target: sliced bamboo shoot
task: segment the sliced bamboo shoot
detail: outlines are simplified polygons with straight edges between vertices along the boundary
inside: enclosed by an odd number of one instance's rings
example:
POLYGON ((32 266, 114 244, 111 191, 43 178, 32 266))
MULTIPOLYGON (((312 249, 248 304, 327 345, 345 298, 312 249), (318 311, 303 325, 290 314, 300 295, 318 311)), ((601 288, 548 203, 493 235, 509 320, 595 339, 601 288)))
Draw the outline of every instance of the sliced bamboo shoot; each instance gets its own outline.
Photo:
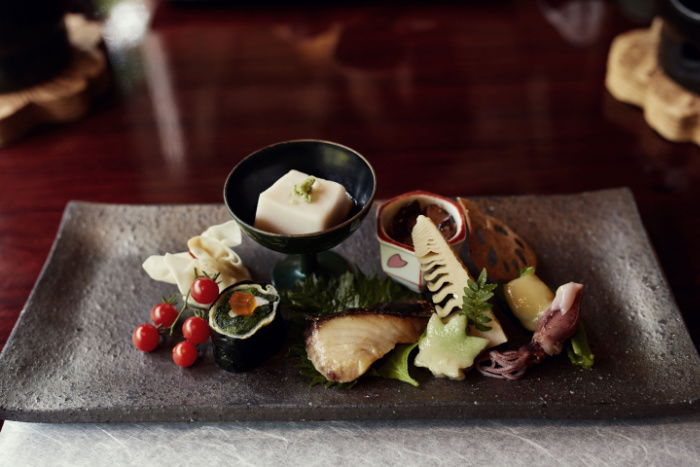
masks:
MULTIPOLYGON (((412 236, 416 255, 419 261, 427 289, 431 292, 431 299, 435 306, 436 312, 440 318, 445 318, 453 313, 461 311, 464 295, 464 290, 470 277, 465 267, 434 224, 428 217, 419 216, 413 229, 412 236)), ((488 324, 492 330, 482 332, 470 327, 469 334, 475 336, 482 337, 489 340, 488 346, 492 347, 507 342, 507 337, 496 317, 490 311, 485 314, 492 319, 488 324)))

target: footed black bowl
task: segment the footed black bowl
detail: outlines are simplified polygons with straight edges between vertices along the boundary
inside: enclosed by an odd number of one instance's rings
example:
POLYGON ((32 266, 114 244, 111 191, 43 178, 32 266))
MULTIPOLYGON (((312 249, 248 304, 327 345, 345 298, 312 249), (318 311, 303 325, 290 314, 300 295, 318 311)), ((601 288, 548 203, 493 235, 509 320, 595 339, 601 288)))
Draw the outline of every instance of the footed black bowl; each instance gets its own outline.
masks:
POLYGON ((367 160, 354 150, 336 143, 316 140, 297 140, 271 145, 252 153, 235 166, 228 176, 224 188, 224 201, 233 217, 250 237, 263 246, 273 250, 291 255, 278 263, 273 271, 273 282, 279 289, 290 289, 298 280, 302 280, 310 274, 338 274, 349 269, 347 262, 335 253, 326 251, 342 242, 358 228, 370 209, 376 192, 376 177, 373 169, 367 160), (292 169, 342 184, 353 199, 355 206, 345 221, 326 230, 310 234, 296 235, 282 235, 261 230, 253 227, 259 194, 292 169))

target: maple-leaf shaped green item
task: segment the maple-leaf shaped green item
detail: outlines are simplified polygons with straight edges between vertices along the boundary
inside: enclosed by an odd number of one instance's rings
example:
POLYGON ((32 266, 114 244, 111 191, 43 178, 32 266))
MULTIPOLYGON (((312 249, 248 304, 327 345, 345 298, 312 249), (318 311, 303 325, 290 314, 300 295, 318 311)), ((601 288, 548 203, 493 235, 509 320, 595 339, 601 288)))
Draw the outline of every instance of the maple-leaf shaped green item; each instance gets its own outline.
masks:
POLYGON ((459 380, 464 379, 464 369, 471 367, 476 356, 484 350, 488 344, 488 339, 466 335, 467 317, 461 314, 454 315, 445 325, 437 314, 433 314, 429 320, 425 334, 419 341, 419 353, 415 356, 414 365, 429 369, 437 377, 446 377, 459 380))

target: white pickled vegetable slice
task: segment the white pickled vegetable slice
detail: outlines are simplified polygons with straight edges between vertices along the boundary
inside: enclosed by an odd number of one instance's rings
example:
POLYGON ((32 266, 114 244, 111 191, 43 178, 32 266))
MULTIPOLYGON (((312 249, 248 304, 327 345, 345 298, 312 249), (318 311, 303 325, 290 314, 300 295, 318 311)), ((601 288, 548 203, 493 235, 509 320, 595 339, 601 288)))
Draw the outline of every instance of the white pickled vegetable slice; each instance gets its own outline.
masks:
POLYGON ((188 247, 195 257, 198 264, 201 269, 211 275, 218 273, 221 275, 218 277, 220 290, 242 280, 249 279, 250 275, 248 271, 243 265, 242 261, 238 255, 232 250, 217 240, 202 236, 191 238, 188 242, 188 247))
MULTIPOLYGON (((157 255, 152 255, 145 260, 142 266, 143 268, 151 278, 155 280, 173 284, 177 283, 175 276, 172 273, 165 261, 165 256, 157 255)), ((191 258, 188 252, 179 253, 172 255, 174 256, 191 258)))
POLYGON ((200 236, 210 238, 217 240, 225 246, 230 248, 238 246, 242 243, 242 236, 240 227, 234 220, 212 226, 205 230, 200 236))
POLYGON ((181 294, 185 295, 188 293, 195 278, 194 270, 197 265, 197 261, 188 255, 174 254, 166 253, 164 256, 164 261, 176 283, 181 294))
MULTIPOLYGON (((209 227, 202 235, 192 238, 187 242, 190 251, 172 254, 168 253, 162 256, 154 255, 147 258, 142 266, 148 275, 155 280, 177 285, 181 294, 186 295, 195 279, 195 268, 199 274, 206 273, 211 276, 219 274, 218 280, 219 291, 239 281, 250 279, 250 274, 240 258, 230 247, 240 245, 242 240, 240 226, 234 221, 230 221, 209 227)), ((202 306, 190 297, 189 303, 202 306)))

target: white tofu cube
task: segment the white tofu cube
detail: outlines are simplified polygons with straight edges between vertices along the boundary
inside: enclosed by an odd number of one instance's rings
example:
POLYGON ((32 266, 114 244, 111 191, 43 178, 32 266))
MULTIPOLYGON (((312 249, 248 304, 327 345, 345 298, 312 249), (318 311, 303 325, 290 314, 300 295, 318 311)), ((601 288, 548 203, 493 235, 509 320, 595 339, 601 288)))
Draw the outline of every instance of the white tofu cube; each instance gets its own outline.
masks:
POLYGON ((306 234, 322 231, 343 221, 348 215, 353 205, 353 201, 341 184, 332 181, 316 178, 312 186, 311 197, 309 202, 294 192, 295 185, 301 185, 310 175, 292 169, 259 195, 254 227, 265 231, 282 234, 306 234))

